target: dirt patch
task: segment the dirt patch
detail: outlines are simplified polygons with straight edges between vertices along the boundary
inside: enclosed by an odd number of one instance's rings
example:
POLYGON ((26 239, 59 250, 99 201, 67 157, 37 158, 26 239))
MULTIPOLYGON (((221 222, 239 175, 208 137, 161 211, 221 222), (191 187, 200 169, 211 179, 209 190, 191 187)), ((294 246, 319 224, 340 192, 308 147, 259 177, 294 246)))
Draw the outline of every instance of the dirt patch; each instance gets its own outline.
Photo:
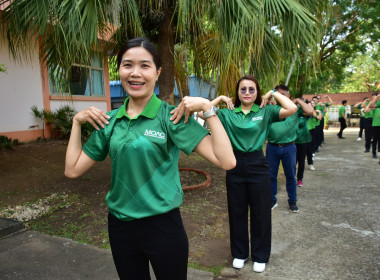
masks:
MULTIPOLYGON (((44 199, 55 194, 66 198, 60 201, 54 200, 53 210, 48 214, 26 223, 29 228, 49 234, 67 237, 78 241, 95 245, 104 248, 109 248, 107 232, 107 207, 105 201, 105 197, 110 185, 111 163, 109 158, 95 166, 85 175, 78 179, 68 179, 63 175, 64 163, 67 141, 54 140, 45 142, 30 142, 19 146, 15 146, 13 151, 0 151, 0 211, 10 207, 25 205, 31 205, 40 199, 44 199)), ((185 192, 183 204, 181 210, 190 245, 190 254, 189 261, 207 267, 223 266, 229 263, 232 258, 230 254, 227 206, 225 184, 225 172, 209 163, 194 153, 188 157, 181 152, 179 166, 204 170, 211 175, 211 187, 185 192)), ((183 185, 194 185, 204 181, 204 176, 189 172, 181 172, 181 180, 183 185)))

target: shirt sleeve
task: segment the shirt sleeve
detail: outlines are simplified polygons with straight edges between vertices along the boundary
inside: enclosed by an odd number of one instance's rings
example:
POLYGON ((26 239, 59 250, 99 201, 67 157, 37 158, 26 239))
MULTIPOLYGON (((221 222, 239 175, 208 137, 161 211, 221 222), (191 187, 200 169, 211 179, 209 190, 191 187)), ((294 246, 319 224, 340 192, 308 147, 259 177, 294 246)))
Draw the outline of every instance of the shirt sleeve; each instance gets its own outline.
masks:
POLYGON ((114 125, 116 121, 116 114, 118 110, 115 110, 107 113, 110 117, 108 125, 105 125, 105 128, 100 128, 100 130, 95 130, 90 136, 86 143, 84 144, 83 149, 84 153, 94 160, 97 161, 103 161, 107 156, 109 152, 109 142, 110 134, 114 125))
POLYGON ((219 109, 218 112, 218 116, 223 126, 224 128, 225 126, 226 114, 227 114, 229 109, 225 108, 221 109, 219 109))
POLYGON ((173 122, 169 120, 168 127, 168 132, 173 143, 181 150, 188 155, 192 152, 199 143, 209 132, 197 122, 194 118, 190 117, 186 125, 184 122, 184 116, 177 124, 173 124, 173 122))
POLYGON ((86 143, 84 144, 83 149, 84 153, 94 160, 97 161, 103 161, 106 157, 108 155, 109 149, 109 145, 104 132, 104 128, 100 130, 95 130, 91 135, 86 143))
POLYGON ((278 105, 267 105, 267 106, 263 108, 267 108, 270 109, 270 116, 269 123, 277 122, 281 120, 279 116, 280 111, 282 107, 278 105))

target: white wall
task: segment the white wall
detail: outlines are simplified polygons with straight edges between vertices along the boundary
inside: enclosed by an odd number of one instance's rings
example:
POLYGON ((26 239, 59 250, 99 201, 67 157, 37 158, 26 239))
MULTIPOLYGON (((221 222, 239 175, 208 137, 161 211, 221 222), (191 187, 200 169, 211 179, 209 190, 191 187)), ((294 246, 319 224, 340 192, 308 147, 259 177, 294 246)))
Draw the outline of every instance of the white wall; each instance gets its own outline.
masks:
POLYGON ((38 54, 38 48, 34 52, 34 56, 31 62, 26 58, 19 62, 15 62, 11 57, 7 49, 6 39, 0 38, 2 42, 0 45, 0 64, 6 64, 7 68, 7 73, 0 73, 0 132, 4 132, 21 131, 35 129, 42 129, 42 123, 39 119, 35 118, 31 110, 32 105, 36 105, 39 109, 43 109, 43 100, 42 87, 38 54), (39 127, 29 128, 32 126, 38 126, 39 127))
POLYGON ((87 108, 93 106, 105 112, 107 112, 107 105, 106 101, 92 101, 94 100, 88 101, 74 101, 76 102, 71 101, 53 100, 51 100, 50 103, 52 112, 56 111, 59 108, 63 106, 68 105, 73 108, 77 112, 78 112, 87 108))

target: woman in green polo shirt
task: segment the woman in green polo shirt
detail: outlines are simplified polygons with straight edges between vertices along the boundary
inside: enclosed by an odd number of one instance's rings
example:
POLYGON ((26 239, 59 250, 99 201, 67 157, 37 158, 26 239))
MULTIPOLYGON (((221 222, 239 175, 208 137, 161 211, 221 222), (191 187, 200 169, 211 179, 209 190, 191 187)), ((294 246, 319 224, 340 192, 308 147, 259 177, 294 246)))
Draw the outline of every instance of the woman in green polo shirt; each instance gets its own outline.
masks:
POLYGON ((234 258, 233 267, 238 268, 243 268, 245 262, 250 255, 249 248, 248 212, 250 209, 251 256, 254 263, 253 268, 254 272, 264 272, 265 264, 269 261, 271 246, 271 188, 268 162, 264 156, 262 149, 269 130, 270 124, 293 114, 297 111, 297 107, 290 99, 275 91, 270 91, 262 97, 258 81, 254 76, 248 75, 241 78, 236 85, 236 97, 234 107, 230 98, 221 95, 211 102, 215 106, 221 101, 226 102, 228 108, 218 110, 218 116, 227 132, 234 150, 237 164, 234 169, 227 171, 226 177, 228 206, 230 227, 231 253, 234 258), (271 98, 275 98, 277 102, 282 106, 266 105, 271 98))
MULTIPOLYGON (((65 175, 71 178, 79 177, 98 162, 104 160, 108 154, 112 161, 112 174, 111 187, 106 197, 107 205, 109 210, 108 223, 109 238, 116 269, 121 279, 150 279, 149 262, 151 263, 157 279, 187 279, 188 242, 179 210, 183 197, 178 168, 179 149, 188 154, 194 151, 218 166, 227 170, 235 167, 236 162, 229 139, 219 119, 211 114, 208 120, 212 136, 192 118, 185 125, 183 120, 171 121, 171 112, 174 108, 156 97, 153 90, 161 71, 156 49, 153 44, 143 37, 129 40, 120 50, 117 58, 121 83, 129 96, 123 106, 106 114, 92 107, 76 114, 73 119, 72 130, 66 154, 65 175), (87 122, 91 124, 97 129, 82 148, 81 141, 81 125, 87 122)), ((211 101, 201 98, 185 98, 192 103, 192 110, 208 112, 212 109, 211 101)))

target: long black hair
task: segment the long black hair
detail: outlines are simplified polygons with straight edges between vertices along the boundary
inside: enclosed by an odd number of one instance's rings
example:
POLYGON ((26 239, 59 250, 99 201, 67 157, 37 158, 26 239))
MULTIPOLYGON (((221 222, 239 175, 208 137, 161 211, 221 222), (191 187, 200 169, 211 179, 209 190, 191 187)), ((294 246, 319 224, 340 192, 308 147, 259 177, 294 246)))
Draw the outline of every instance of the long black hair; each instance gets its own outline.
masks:
POLYGON ((261 105, 262 100, 261 96, 261 92, 258 80, 252 75, 246 75, 239 79, 239 80, 236 85, 235 100, 235 108, 239 107, 241 104, 241 102, 239 98, 239 91, 240 83, 244 80, 250 80, 254 82, 256 86, 257 94, 257 95, 256 99, 254 103, 258 105, 261 105))
POLYGON ((152 55, 153 59, 153 61, 157 69, 161 68, 161 64, 158 56, 158 52, 156 46, 146 38, 141 37, 128 40, 119 50, 117 56, 117 66, 119 70, 123 54, 126 52, 130 49, 136 47, 141 47, 145 49, 152 55))

